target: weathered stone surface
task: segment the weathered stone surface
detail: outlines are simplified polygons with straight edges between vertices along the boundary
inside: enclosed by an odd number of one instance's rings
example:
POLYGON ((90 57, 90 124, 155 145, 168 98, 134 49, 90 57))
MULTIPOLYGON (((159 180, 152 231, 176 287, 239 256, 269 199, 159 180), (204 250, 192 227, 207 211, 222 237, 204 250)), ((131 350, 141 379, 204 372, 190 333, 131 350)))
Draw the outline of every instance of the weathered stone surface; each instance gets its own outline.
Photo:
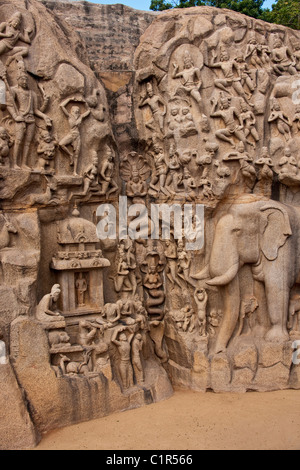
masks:
POLYGON ((0 408, 0 450, 21 450, 32 449, 39 441, 36 431, 29 415, 23 395, 19 387, 11 365, 9 363, 5 365, 0 365, 0 378, 1 400, 2 405, 0 408))

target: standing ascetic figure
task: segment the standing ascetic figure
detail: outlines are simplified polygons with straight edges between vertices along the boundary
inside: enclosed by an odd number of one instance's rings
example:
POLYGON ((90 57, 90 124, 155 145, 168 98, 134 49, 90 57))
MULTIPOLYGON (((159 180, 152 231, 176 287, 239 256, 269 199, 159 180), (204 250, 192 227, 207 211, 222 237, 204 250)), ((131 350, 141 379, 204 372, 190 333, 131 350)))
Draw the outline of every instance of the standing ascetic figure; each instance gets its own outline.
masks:
POLYGON ((13 167, 17 169, 21 168, 29 170, 31 169, 28 165, 28 159, 30 147, 34 137, 36 129, 35 117, 38 117, 43 120, 48 128, 52 127, 52 120, 38 109, 38 102, 36 93, 29 89, 28 76, 26 72, 21 69, 18 74, 17 82, 17 86, 11 88, 7 98, 7 108, 15 123, 15 140, 13 152, 13 167))
POLYGON ((64 101, 60 104, 61 109, 68 119, 70 130, 70 132, 60 141, 59 146, 69 155, 70 159, 70 166, 72 166, 74 171, 74 176, 78 176, 78 162, 81 149, 81 142, 80 127, 84 119, 90 115, 90 109, 83 113, 82 114, 79 106, 72 106, 70 112, 68 111, 67 106, 71 101, 77 102, 81 102, 85 103, 85 100, 72 97, 64 101), (73 149, 73 154, 68 148, 69 145, 71 145, 73 149))

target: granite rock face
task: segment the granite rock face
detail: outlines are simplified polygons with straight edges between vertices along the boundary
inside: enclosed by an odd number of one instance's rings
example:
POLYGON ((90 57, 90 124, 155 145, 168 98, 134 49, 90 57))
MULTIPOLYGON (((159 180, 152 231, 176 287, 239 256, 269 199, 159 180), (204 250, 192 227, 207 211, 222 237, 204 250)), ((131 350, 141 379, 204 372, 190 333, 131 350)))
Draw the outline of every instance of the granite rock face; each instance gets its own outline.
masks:
POLYGON ((270 25, 227 10, 202 7, 156 14, 135 11, 125 7, 92 5, 85 2, 55 2, 48 0, 0 0, 0 93, 1 97, 0 156, 0 360, 1 402, 7 403, 0 421, 0 449, 33 447, 43 433, 61 427, 169 398, 175 385, 200 391, 235 392, 299 389, 300 293, 300 207, 300 33, 275 25, 270 25))

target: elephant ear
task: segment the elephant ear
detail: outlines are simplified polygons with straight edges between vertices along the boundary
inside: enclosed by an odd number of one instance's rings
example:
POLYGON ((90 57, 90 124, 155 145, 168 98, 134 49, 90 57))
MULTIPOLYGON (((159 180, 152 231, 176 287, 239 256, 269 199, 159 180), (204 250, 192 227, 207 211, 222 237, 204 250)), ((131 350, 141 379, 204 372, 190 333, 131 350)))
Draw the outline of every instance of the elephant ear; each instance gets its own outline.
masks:
POLYGON ((279 250, 282 246, 284 246, 287 240, 292 234, 289 218, 288 214, 284 208, 276 205, 268 204, 262 207, 261 207, 260 242, 261 249, 264 255, 268 260, 273 261, 277 259, 279 250))

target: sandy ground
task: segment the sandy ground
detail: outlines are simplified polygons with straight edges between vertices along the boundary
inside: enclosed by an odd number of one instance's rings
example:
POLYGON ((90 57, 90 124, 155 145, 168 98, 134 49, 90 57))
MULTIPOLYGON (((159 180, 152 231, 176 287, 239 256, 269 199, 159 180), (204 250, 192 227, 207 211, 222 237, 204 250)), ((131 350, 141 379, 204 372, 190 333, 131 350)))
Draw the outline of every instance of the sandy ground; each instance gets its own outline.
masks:
POLYGON ((37 450, 210 450, 222 449, 243 450, 300 450, 300 391, 290 390, 270 393, 224 394, 219 395, 211 393, 204 394, 190 391, 176 391, 172 399, 139 409, 116 414, 97 420, 73 426, 52 432, 44 437, 37 450))

